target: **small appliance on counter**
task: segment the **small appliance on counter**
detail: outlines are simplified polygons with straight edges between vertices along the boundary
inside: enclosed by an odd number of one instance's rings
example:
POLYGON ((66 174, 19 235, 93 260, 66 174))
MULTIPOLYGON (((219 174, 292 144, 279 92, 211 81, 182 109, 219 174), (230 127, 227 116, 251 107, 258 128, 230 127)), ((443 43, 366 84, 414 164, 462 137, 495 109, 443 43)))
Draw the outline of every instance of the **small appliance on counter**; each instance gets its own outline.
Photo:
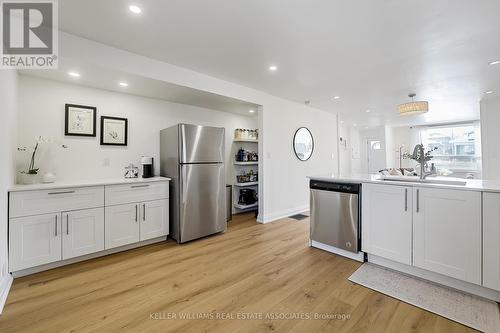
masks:
POLYGON ((153 163, 153 157, 148 156, 144 156, 141 158, 142 172, 142 178, 150 178, 154 176, 153 163))

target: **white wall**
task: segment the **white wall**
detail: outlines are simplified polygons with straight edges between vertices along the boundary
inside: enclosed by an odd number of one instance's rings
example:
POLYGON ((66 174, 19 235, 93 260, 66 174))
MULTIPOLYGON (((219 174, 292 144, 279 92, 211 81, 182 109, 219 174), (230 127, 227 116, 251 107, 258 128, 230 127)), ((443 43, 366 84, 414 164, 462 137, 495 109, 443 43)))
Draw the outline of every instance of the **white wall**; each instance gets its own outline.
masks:
POLYGON ((385 142, 385 153, 386 157, 385 166, 387 168, 394 168, 399 166, 396 162, 395 143, 395 134, 393 128, 393 127, 387 126, 384 126, 385 142))
MULTIPOLYGON (((402 127, 392 127, 393 138, 392 142, 393 142, 392 148, 394 152, 393 161, 393 167, 399 167, 399 151, 397 151, 400 146, 404 146, 402 149, 402 153, 407 152, 412 153, 412 148, 418 143, 412 137, 412 129, 406 125, 402 127)), ((411 167, 415 166, 413 161, 406 159, 402 159, 402 167, 404 168, 411 167)))
POLYGON ((482 149, 482 178, 487 179, 496 180, 500 180, 500 148, 499 144, 500 138, 500 99, 481 101, 480 110, 481 135, 482 149))
POLYGON ((17 93, 17 72, 9 70, 0 70, 0 167, 0 314, 2 310, 12 278, 8 272, 8 258, 7 239, 8 231, 7 227, 8 205, 7 189, 12 185, 14 178, 14 155, 13 150, 16 125, 16 119, 15 115, 16 111, 17 93))
POLYGON ((94 42, 62 32, 60 32, 60 64, 84 63, 168 82, 246 101, 262 106, 263 113, 259 118, 259 128, 262 140, 259 141, 259 150, 263 157, 259 166, 259 173, 261 185, 259 196, 259 219, 264 222, 307 208, 309 203, 306 176, 310 175, 337 172, 337 122, 336 115, 301 104, 273 96, 269 94, 183 68, 94 42), (298 161, 291 150, 293 132, 300 126, 310 126, 314 136, 317 147, 311 160, 307 162, 298 161))
POLYGON ((280 101, 273 103, 269 103, 264 106, 263 118, 264 150, 264 177, 265 211, 263 219, 267 221, 308 210, 309 204, 308 175, 328 175, 337 172, 337 142, 338 138, 336 116, 332 114, 313 109, 305 113, 302 105, 292 103, 286 107, 280 101), (306 161, 301 161, 296 158, 292 144, 295 131, 300 127, 306 127, 311 131, 314 141, 314 150, 310 159, 306 161))
MULTIPOLYGON (((181 122, 222 127, 226 128, 226 157, 227 183, 234 183, 233 149, 232 144, 233 133, 236 128, 257 128, 257 116, 250 117, 175 103, 75 85, 21 75, 19 75, 19 107, 18 118, 19 128, 17 142, 19 146, 32 147, 37 137, 42 136, 54 139, 58 142, 68 145, 69 149, 63 149, 53 144, 51 153, 46 145, 42 148, 38 161, 41 175, 49 169, 56 172, 59 181, 123 178, 124 166, 132 163, 140 167, 140 156, 145 155, 153 156, 155 161, 155 173, 159 175, 159 130, 181 122), (92 138, 84 137, 64 136, 64 107, 65 103, 88 105, 97 107, 97 136, 92 138), (128 147, 109 146, 101 146, 99 137, 100 129, 100 119, 103 115, 128 118, 128 147), (109 165, 103 162, 109 159, 109 165)), ((16 170, 25 169, 29 159, 29 154, 17 152, 16 157, 16 170)))
POLYGON ((339 126, 340 131, 339 136, 344 140, 338 144, 340 144, 339 149, 339 157, 340 161, 339 166, 339 175, 347 175, 351 174, 352 147, 351 136, 351 129, 346 126, 339 126))
POLYGON ((350 132, 350 136, 351 148, 350 152, 351 156, 350 155, 351 160, 350 165, 351 163, 351 174, 362 174, 367 172, 361 168, 363 167, 361 157, 361 152, 362 146, 360 134, 358 128, 352 127, 349 132, 350 132))

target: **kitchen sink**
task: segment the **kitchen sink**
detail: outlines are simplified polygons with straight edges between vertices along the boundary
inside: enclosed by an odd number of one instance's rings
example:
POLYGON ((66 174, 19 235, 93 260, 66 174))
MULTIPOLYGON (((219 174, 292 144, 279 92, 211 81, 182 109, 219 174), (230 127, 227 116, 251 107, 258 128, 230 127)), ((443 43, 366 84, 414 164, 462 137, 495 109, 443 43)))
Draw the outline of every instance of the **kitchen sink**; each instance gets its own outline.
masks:
POLYGON ((465 181, 457 178, 435 177, 430 177, 423 180, 416 176, 384 176, 380 178, 380 180, 389 181, 409 182, 420 183, 432 184, 445 185, 464 186, 468 183, 465 181))

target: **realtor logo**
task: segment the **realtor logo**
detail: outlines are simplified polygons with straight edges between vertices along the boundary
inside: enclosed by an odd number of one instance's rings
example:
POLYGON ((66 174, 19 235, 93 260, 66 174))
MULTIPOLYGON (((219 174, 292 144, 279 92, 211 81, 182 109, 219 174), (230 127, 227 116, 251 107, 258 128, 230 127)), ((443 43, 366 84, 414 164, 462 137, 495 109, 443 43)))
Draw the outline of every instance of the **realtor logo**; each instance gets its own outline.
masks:
POLYGON ((1 68, 32 69, 44 69, 57 68, 57 48, 58 44, 57 11, 57 4, 56 0, 33 0, 29 1, 9 0, 5 0, 1 2, 2 21, 1 24, 1 68))

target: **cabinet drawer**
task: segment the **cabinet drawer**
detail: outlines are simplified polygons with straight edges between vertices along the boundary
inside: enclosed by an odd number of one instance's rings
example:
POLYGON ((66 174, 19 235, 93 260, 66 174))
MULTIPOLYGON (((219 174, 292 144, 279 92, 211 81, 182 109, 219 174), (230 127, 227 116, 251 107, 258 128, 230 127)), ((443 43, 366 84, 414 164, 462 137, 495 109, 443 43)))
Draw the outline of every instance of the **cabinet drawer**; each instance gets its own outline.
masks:
POLYGON ((45 214, 55 212, 77 210, 91 208, 103 207, 104 203, 104 186, 97 186, 95 187, 70 188, 45 190, 15 192, 10 193, 9 213, 11 218, 18 217, 45 214))
POLYGON ((117 185, 110 185, 105 187, 105 200, 106 206, 118 205, 123 204, 154 200, 167 199, 169 196, 169 182, 156 182, 154 183, 140 183, 117 185))

